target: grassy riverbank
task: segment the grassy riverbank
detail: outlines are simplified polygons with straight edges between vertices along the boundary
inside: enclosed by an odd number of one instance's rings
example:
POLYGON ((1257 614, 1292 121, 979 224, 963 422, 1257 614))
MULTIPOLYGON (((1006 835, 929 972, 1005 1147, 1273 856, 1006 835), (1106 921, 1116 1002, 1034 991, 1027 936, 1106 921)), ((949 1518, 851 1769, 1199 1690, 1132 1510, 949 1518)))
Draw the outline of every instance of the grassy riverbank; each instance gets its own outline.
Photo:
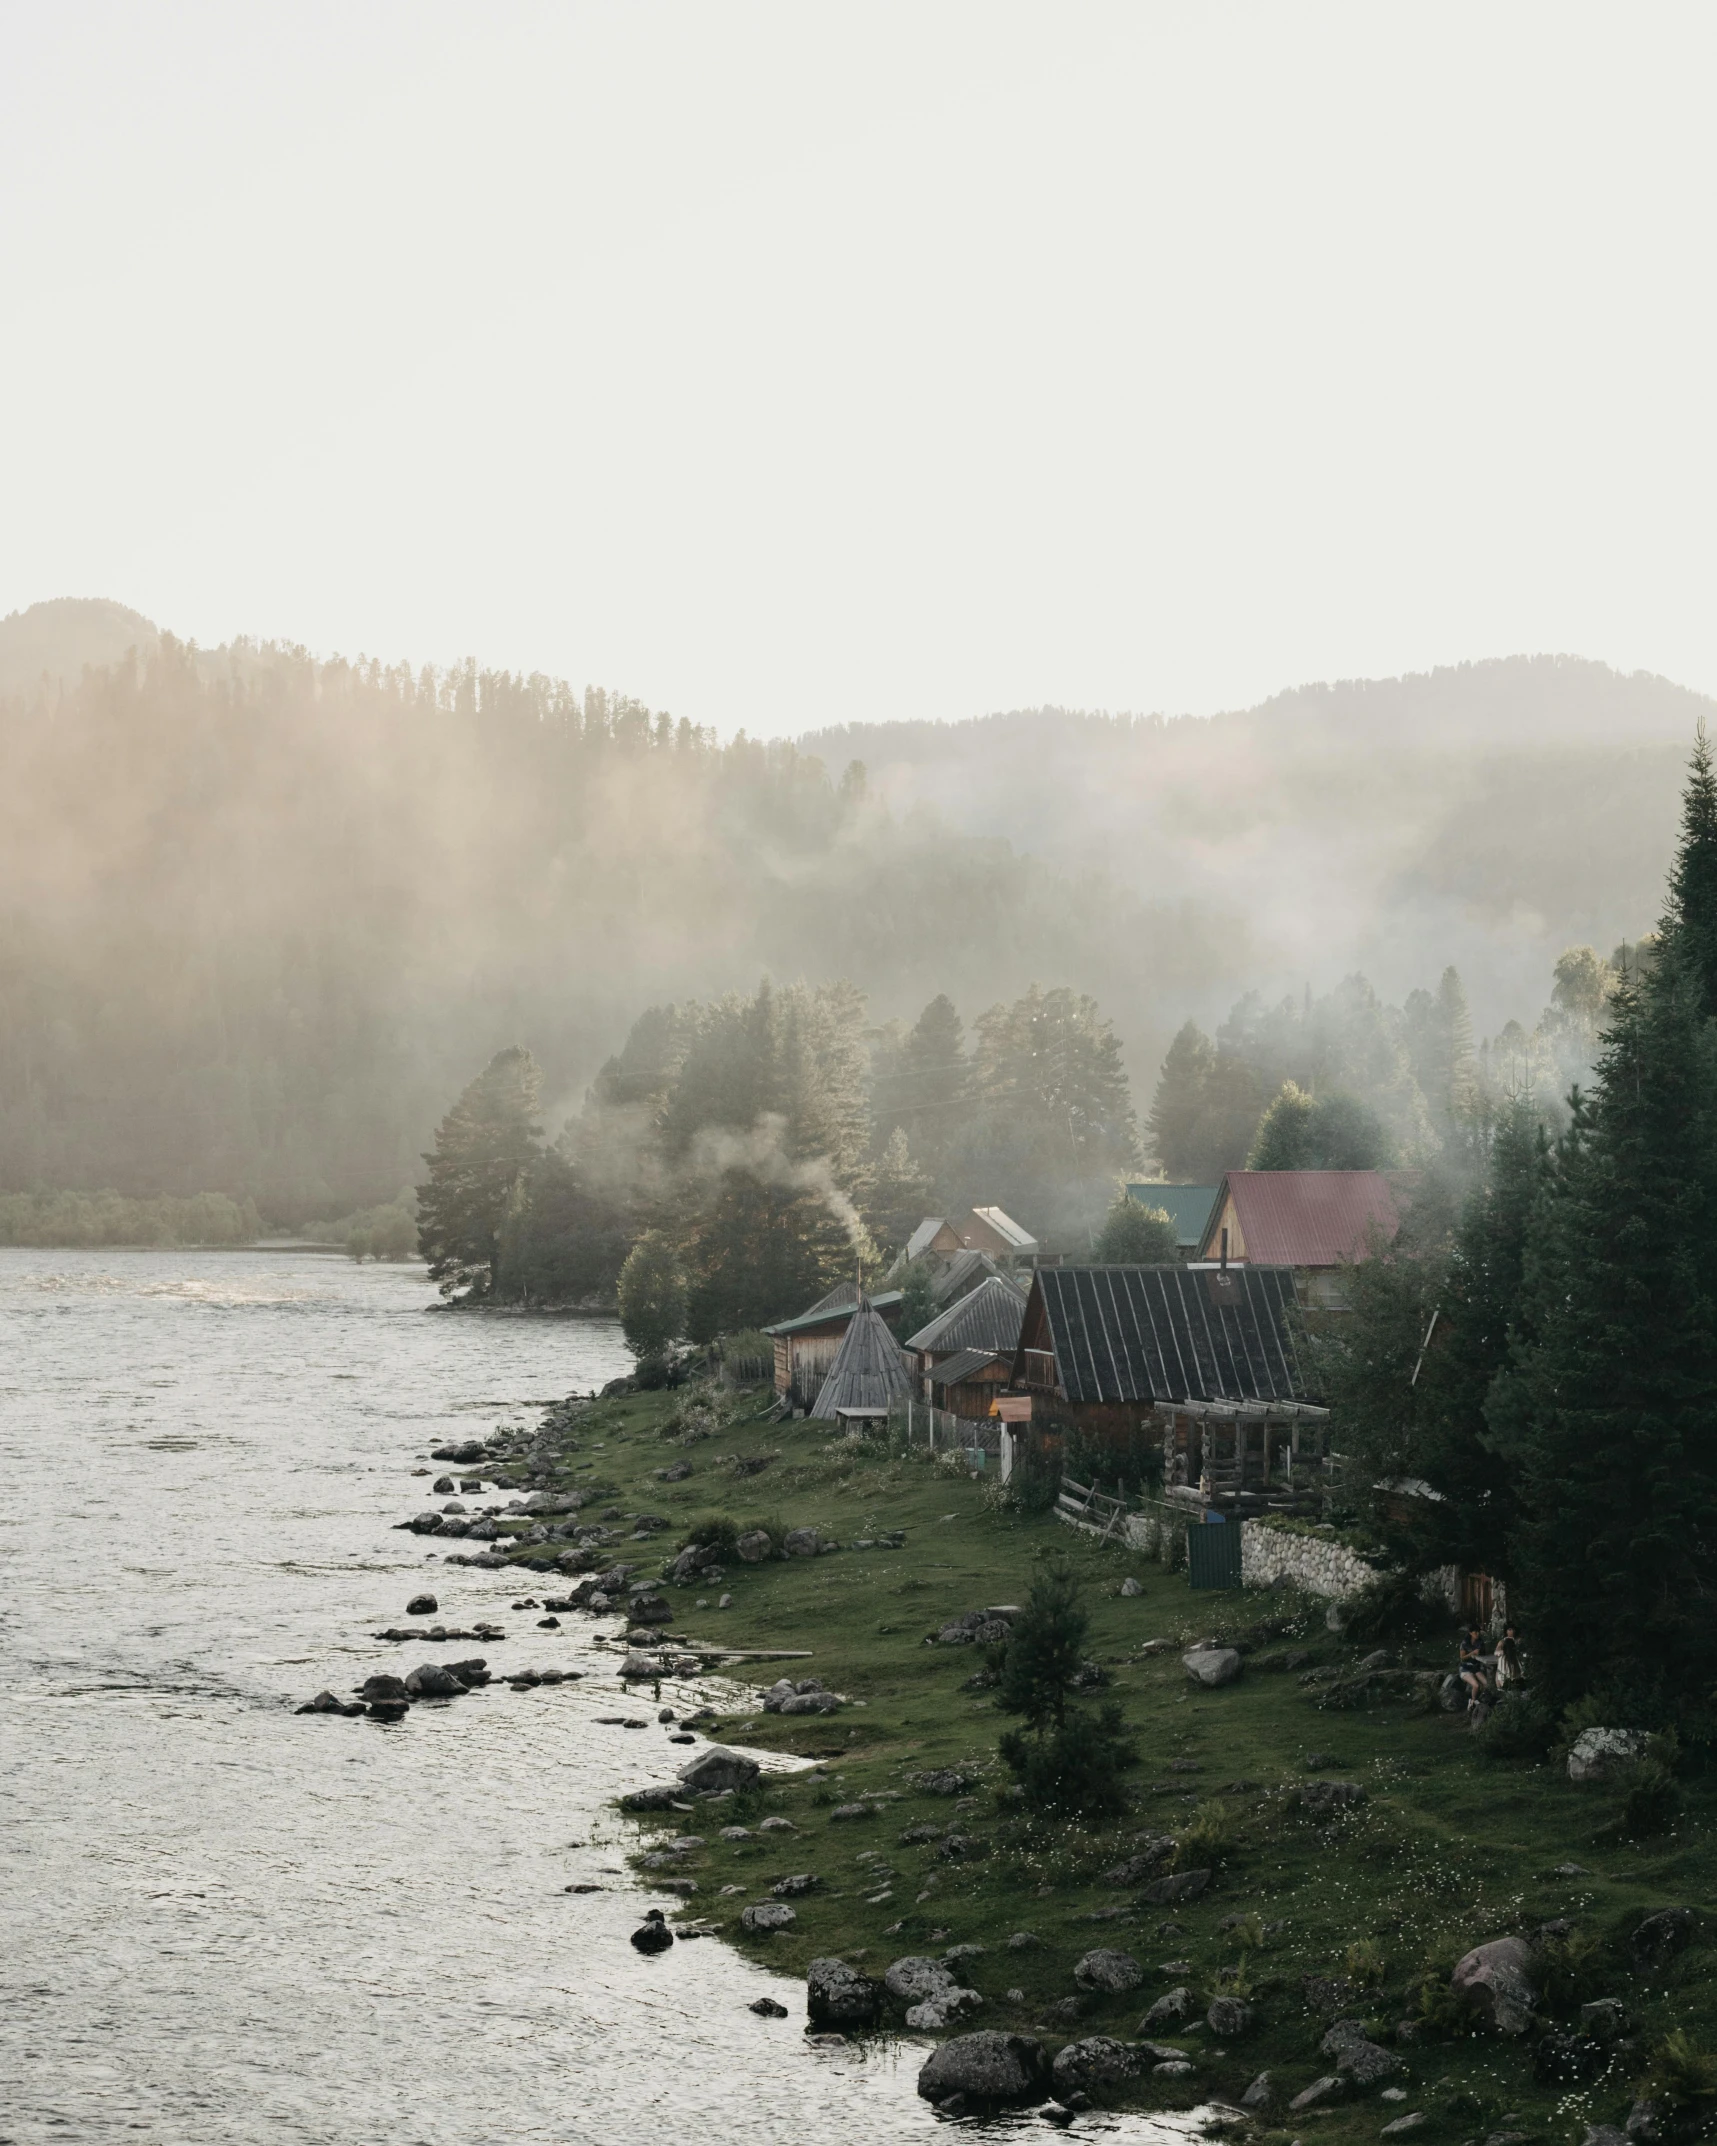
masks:
MULTIPOLYGON (((1615 1799, 1548 1764, 1487 1763, 1459 1723, 1394 1693, 1348 1711, 1320 1707, 1309 1673, 1353 1667, 1361 1651, 1326 1629, 1323 1604, 1281 1595, 1191 1594, 1184 1577, 1001 1503, 994 1488, 946 1465, 833 1441, 819 1425, 759 1421, 763 1395, 725 1397, 715 1426, 684 1391, 602 1401, 580 1416, 533 1479, 613 1492, 589 1511, 668 1518, 652 1546, 623 1541, 613 1552, 651 1575, 700 1519, 818 1528, 843 1546, 904 1530, 904 1546, 726 1567, 723 1581, 670 1590, 677 1634, 739 1647, 809 1650, 787 1673, 817 1676, 849 1702, 827 1718, 737 1712, 709 1726, 713 1738, 819 1759, 820 1772, 772 1780, 739 1805, 645 1822, 644 1849, 663 1832, 699 1832, 706 1844, 672 1865, 700 1888, 687 1910, 787 1975, 832 1952, 878 1976, 898 1956, 980 1945, 961 1970, 985 2001, 969 2024, 1039 2032, 1052 2043, 1086 2033, 1135 2034, 1148 2004, 1175 1985, 1195 1992, 1194 2026, 1148 2030, 1196 2062, 1184 2080, 1145 2079, 1139 2098, 1170 2106, 1239 2095, 1262 2070, 1273 2073, 1281 2138, 1373 2139, 1392 2118, 1423 2110, 1427 2146, 1515 2130, 1530 2138, 1579 2139, 1587 2122, 1620 2123, 1664 2039, 1684 2029, 1695 2048, 1717 2048, 1708 1935, 1644 1971, 1630 1940, 1643 1914, 1712 1898, 1717 1796, 1695 1779, 1672 1832, 1641 1842, 1601 1836, 1615 1799), (1139 1743, 1135 1813, 1107 1829, 1033 1828, 1000 1800, 999 1717, 986 1691, 969 1689, 981 1650, 923 1642, 963 1611, 1022 1600, 1044 1555, 1067 1555, 1085 1580, 1095 1658, 1139 1743), (1598 2075, 1569 2085, 1534 2077, 1535 2030, 1516 2042, 1471 2034, 1439 1996, 1454 1958, 1493 1936, 1532 1933, 1552 1917, 1573 1922, 1543 2014, 1566 2031, 1582 1998, 1621 1997, 1631 2026, 1598 2075), (1361 2018, 1402 2061, 1403 2102, 1382 2102, 1377 2088, 1288 2116, 1287 2099, 1335 2066, 1318 2048, 1332 2017, 1361 2018), (1181 1837, 1181 1865, 1215 1872, 1202 1898, 1155 1908, 1102 1877, 1144 1832, 1181 1837), (1075 1961, 1097 1946, 1136 1957, 1143 1983, 1123 1998, 1084 1997, 1071 2017, 1075 1961), (790 1932, 747 1937, 738 1914, 794 1872, 815 1876, 790 1932), (1235 1640, 1247 1655, 1240 1681, 1208 1693, 1191 1685, 1179 1657, 1189 1642, 1235 1640), (1248 1996, 1255 2024, 1236 2041, 1217 2041, 1202 2023, 1212 1996, 1248 1996), (1307 1807, 1299 1794, 1311 1780, 1356 1784, 1364 1796, 1344 1811, 1307 1807), (728 1844, 719 1826, 783 1815, 797 1831, 728 1844), (924 1794, 915 1777, 938 1768, 969 1776, 965 1795, 924 1794), (669 1485, 656 1472, 684 1459, 694 1474, 669 1485), (902 1843, 921 1825, 942 1836, 902 1843)), ((1444 1667, 1444 1642, 1405 1660, 1444 1667)))

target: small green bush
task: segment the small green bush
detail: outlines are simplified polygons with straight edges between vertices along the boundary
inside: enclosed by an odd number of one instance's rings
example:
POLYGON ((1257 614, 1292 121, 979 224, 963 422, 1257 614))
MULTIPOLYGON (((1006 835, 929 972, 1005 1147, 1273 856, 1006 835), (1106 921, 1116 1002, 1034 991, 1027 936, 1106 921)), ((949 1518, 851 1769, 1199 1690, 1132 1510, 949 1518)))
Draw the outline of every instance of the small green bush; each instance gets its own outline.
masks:
POLYGON ((679 1548, 716 1546, 727 1557, 735 1555, 739 1530, 732 1520, 724 1516, 709 1516, 694 1524, 681 1540, 679 1548))
POLYGON ((1685 2029, 1677 2029, 1656 2046, 1646 2084, 1647 2098, 1681 2109, 1717 2098, 1717 2057, 1692 2042, 1685 2029))
POLYGON ((1475 2017, 1465 1998, 1453 1989, 1451 1979, 1456 1959, 1452 1953, 1438 1952, 1428 1956, 1421 1970, 1409 1988, 1421 2025, 1433 2033, 1443 2035, 1462 2035, 1475 2032, 1475 2017))
POLYGON ((1031 1439, 1016 1460, 1003 1494, 1008 1506, 1021 1513, 1036 1514, 1052 1510, 1060 1495, 1063 1477, 1062 1449, 1058 1444, 1045 1446, 1031 1439))
POLYGON ((1506 1687, 1481 1729, 1475 1732, 1475 1742, 1480 1755, 1485 1761, 1541 1760, 1556 1738, 1556 1723, 1544 1698, 1529 1688, 1506 1687))
POLYGON ((1576 1928, 1565 1937, 1545 1939, 1537 1949, 1537 1978, 1547 2005, 1554 2012, 1567 2012, 1603 1993, 1599 1985, 1605 1980, 1604 1947, 1593 1933, 1576 1928))
POLYGON ((1649 1754, 1622 1767, 1616 1779, 1622 1794, 1616 1816, 1605 1830, 1629 1839, 1647 1839, 1669 1832, 1683 1809, 1683 1795, 1668 1767, 1649 1754))
POLYGON ((1381 1574, 1342 1605, 1343 1634, 1356 1644, 1368 1645, 1426 1636, 1449 1624, 1447 1609, 1425 1597, 1416 1576, 1404 1572, 1381 1574))
POLYGON ((1175 1866, 1180 1869, 1210 1867, 1223 1861, 1235 1851, 1239 1839, 1231 1807, 1219 1800, 1203 1805, 1178 1835, 1174 1858, 1175 1866))
POLYGON ((1387 1970, 1387 1962, 1381 1948, 1373 1938, 1358 1939, 1349 1945, 1344 1956, 1344 1974, 1359 1988, 1372 1988, 1381 1983, 1387 1970))

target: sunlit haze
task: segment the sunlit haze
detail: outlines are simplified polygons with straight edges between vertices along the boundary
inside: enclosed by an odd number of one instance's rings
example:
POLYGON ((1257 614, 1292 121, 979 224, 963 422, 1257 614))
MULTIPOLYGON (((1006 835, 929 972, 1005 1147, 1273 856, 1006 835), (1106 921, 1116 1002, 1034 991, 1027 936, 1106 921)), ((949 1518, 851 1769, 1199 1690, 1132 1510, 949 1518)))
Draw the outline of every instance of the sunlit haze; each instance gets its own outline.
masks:
POLYGON ((421 662, 462 658, 603 682, 729 734, 1038 705, 1212 712, 1322 677, 1385 676, 1480 656, 1559 650, 1717 688, 1712 542, 1712 14, 1691 8, 593 7, 14 5, 0 75, 0 268, 6 299, 0 613, 63 594, 112 596, 205 646, 244 633, 421 662))

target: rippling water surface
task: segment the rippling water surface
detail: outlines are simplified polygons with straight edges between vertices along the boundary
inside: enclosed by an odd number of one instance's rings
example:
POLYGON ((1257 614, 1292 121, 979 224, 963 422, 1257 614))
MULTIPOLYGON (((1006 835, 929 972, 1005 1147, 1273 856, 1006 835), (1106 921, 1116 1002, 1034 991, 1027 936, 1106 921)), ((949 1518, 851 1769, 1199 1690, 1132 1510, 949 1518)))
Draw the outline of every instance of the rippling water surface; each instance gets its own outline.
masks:
MULTIPOLYGON (((623 2139, 646 2127, 716 2141, 927 2138, 939 2124, 913 2092, 921 2045, 827 2051, 805 2046, 801 1994, 707 1939, 644 1960, 625 1941, 648 1899, 622 1870, 614 1793, 667 1771, 665 1732, 596 1726, 618 1689, 585 1632, 538 1634, 503 1575, 444 1568, 390 1524, 423 1502, 410 1473, 433 1443, 535 1418, 537 1404, 630 1368, 613 1322, 435 1317, 420 1273, 309 1253, 0 1252, 0 2140, 469 2146, 623 2139), (508 1629, 492 1665, 579 1666, 587 1681, 525 1694, 500 1686, 388 1726, 291 1712, 300 1699, 427 1656, 370 1639, 428 1576, 449 1625, 488 1615, 508 1629), (746 2006, 766 1991, 790 2004, 789 2021, 759 2021, 746 2006)), ((1105 2127, 1111 2137, 1168 2140, 1184 2127, 1136 2120, 1105 2127)))

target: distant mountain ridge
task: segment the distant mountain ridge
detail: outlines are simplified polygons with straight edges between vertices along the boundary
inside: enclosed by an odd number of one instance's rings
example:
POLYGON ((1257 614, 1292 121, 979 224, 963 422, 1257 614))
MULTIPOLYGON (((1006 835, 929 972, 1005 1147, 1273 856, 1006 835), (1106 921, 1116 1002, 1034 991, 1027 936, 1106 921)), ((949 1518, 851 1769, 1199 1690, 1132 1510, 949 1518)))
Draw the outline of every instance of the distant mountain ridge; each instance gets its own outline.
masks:
POLYGON ((103 667, 123 660, 133 647, 145 658, 160 646, 160 628, 140 613, 111 599, 66 597, 39 602, 0 619, 0 695, 32 692, 45 678, 51 683, 75 683, 86 667, 103 667))
POLYGON ((1300 687, 1216 718, 1114 717, 1042 707, 948 725, 876 722, 725 746, 622 698, 468 666, 420 672, 245 641, 193 653, 126 605, 62 598, 0 619, 0 914, 11 919, 0 1042, 0 1184, 256 1196, 299 1214, 370 1204, 398 1190, 450 1095, 500 1043, 532 1044, 564 1109, 647 1005, 798 978, 856 983, 876 1021, 912 1017, 945 990, 968 1021, 1035 982, 1091 993, 1116 1023, 1142 1110, 1171 1037, 1188 1017, 1214 1029, 1244 992, 1274 1004, 1361 972, 1392 1003, 1457 966, 1481 1036, 1538 1017, 1563 948, 1635 938, 1656 921, 1692 733, 1713 702, 1665 679, 1566 657, 1501 658, 1399 679, 1300 687), (136 649, 142 665, 85 690, 82 674, 136 649), (55 721, 37 715, 46 677, 55 721))

